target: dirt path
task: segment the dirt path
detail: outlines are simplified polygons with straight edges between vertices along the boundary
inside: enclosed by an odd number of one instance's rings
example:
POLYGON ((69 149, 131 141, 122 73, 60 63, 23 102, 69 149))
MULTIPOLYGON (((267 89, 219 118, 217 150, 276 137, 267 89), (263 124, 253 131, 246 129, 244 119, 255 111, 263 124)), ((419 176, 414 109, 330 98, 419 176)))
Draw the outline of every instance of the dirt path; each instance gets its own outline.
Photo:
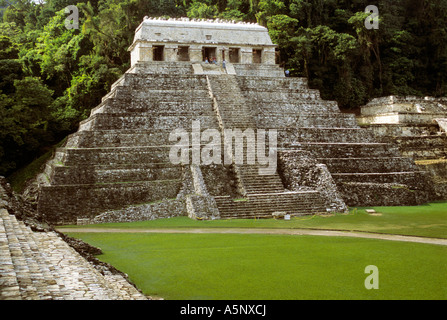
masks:
POLYGON ((396 241, 403 241, 442 245, 447 245, 447 239, 397 235, 361 232, 326 230, 304 229, 272 229, 250 228, 173 228, 169 229, 165 228, 161 229, 136 229, 92 228, 59 228, 58 231, 65 233, 134 233, 195 233, 204 234, 208 233, 233 234, 274 234, 297 235, 335 236, 344 237, 349 237, 366 238, 387 240, 396 241))

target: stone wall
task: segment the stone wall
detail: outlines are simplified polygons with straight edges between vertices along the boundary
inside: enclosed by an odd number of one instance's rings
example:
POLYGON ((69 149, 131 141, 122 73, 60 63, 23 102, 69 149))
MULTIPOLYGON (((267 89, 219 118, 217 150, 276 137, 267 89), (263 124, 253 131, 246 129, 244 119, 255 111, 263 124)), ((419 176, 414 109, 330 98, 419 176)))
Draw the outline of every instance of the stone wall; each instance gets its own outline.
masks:
POLYGON ((324 200, 328 212, 347 212, 348 209, 340 193, 338 192, 337 187, 330 173, 325 165, 318 163, 314 157, 308 152, 296 150, 284 151, 278 153, 278 170, 286 188, 290 190, 298 191, 303 190, 317 190, 321 195, 324 200))
POLYGON ((71 224, 76 223, 77 218, 91 218, 104 211, 114 208, 121 208, 128 205, 150 202, 168 198, 175 198, 180 190, 181 184, 181 180, 167 181, 157 181, 99 185, 75 185, 69 186, 65 185, 48 187, 46 186, 41 186, 39 198, 39 207, 48 221, 54 224, 71 224))
POLYGON ((220 165, 213 165, 202 166, 201 169, 204 181, 207 187, 209 194, 213 196, 224 195, 229 195, 236 198, 241 196, 238 191, 237 181, 236 174, 232 166, 220 165))
POLYGON ((338 188, 343 195, 343 197, 348 205, 353 206, 375 206, 378 202, 383 206, 419 205, 433 199, 431 194, 430 194, 424 190, 417 192, 417 190, 411 189, 406 185, 390 184, 379 184, 364 182, 366 183, 356 183, 353 186, 351 182, 339 184, 338 188))
POLYGON ((94 217, 88 221, 89 224, 104 223, 109 223, 114 222, 119 223, 126 222, 145 221, 163 218, 169 218, 187 215, 185 200, 183 199, 170 199, 148 204, 134 205, 118 210, 114 210, 106 211, 94 217))

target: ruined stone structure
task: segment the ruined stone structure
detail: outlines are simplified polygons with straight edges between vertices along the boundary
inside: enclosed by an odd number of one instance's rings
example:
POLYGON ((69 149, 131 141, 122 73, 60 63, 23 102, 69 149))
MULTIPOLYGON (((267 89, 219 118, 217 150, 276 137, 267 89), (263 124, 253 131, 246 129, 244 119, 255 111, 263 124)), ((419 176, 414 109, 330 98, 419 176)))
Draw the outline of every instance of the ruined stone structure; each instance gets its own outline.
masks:
POLYGON ((361 115, 357 118, 360 125, 373 131, 377 138, 385 142, 397 144, 402 155, 413 158, 420 169, 429 173, 434 183, 434 194, 437 199, 447 199, 447 103, 447 99, 428 97, 423 98, 411 96, 407 97, 391 96, 374 99, 366 105, 361 107, 361 115))
MULTIPOLYGON (((283 71, 275 62, 275 49, 265 28, 252 24, 206 21, 145 19, 137 29, 131 48, 131 67, 113 86, 100 105, 93 109, 89 118, 80 123, 79 131, 69 136, 66 144, 47 165, 42 177, 38 202, 39 211, 54 224, 74 223, 81 218, 91 222, 124 221, 181 215, 202 219, 260 217, 288 214, 297 215, 347 210, 347 206, 416 204, 427 200, 425 175, 393 145, 377 141, 373 133, 358 126, 354 115, 340 112, 336 102, 321 100, 318 90, 309 89, 306 79, 285 77, 283 71), (175 142, 169 138, 173 131, 181 129, 191 134, 193 123, 199 123, 201 131, 215 129, 223 135, 226 129, 252 130, 278 133, 276 143, 266 137, 266 149, 276 151, 277 170, 270 174, 260 174, 264 165, 260 163, 215 163, 209 164, 173 163, 169 155, 175 142), (204 62, 207 55, 216 56, 217 64, 204 62)), ((187 151, 193 155, 198 144, 203 149, 210 141, 203 139, 187 151)), ((253 156, 253 152, 246 149, 244 156, 253 156)))
POLYGON ((113 268, 111 269, 99 265, 95 266, 88 261, 76 250, 71 246, 56 231, 42 229, 36 232, 34 223, 28 224, 32 219, 20 219, 23 208, 17 208, 10 187, 5 182, 4 178, 0 176, 0 300, 147 300, 148 298, 127 281, 127 277, 113 268))

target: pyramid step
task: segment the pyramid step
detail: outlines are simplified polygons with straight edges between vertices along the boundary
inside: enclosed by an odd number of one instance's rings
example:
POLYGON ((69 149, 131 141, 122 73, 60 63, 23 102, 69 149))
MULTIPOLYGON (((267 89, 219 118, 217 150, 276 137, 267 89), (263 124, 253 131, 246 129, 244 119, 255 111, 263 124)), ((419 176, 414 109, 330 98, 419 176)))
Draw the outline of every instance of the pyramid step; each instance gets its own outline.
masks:
POLYGON ((274 99, 264 100, 257 96, 253 96, 249 98, 252 104, 250 105, 260 105, 262 109, 266 110, 270 109, 275 110, 275 109, 279 112, 283 111, 293 113, 300 113, 302 114, 319 112, 324 113, 324 112, 337 114, 339 111, 338 105, 335 103, 328 103, 325 101, 316 101, 311 99, 303 100, 296 99, 291 97, 287 100, 281 99, 282 98, 274 99))
POLYGON ((401 157, 379 157, 377 158, 317 158, 317 161, 326 165, 328 169, 331 173, 375 173, 400 172, 417 171, 417 170, 413 162, 409 158, 401 157))
POLYGON ((76 223, 77 217, 91 217, 108 210, 119 209, 129 205, 148 203, 164 199, 171 199, 175 198, 180 190, 182 183, 180 179, 168 180, 140 181, 118 183, 89 184, 81 185, 52 185, 42 186, 40 190, 38 208, 39 212, 46 215, 49 223, 58 224, 71 224, 76 223))
MULTIPOLYGON (((139 86, 143 86, 148 89, 159 89, 161 88, 169 90, 187 90, 193 88, 199 88, 206 87, 206 78, 202 76, 190 74, 150 74, 152 75, 125 72, 126 73, 112 85, 111 90, 121 87, 127 87, 138 88, 139 86)), ((187 66, 189 70, 191 66, 187 66)))
POLYGON ((291 144, 290 147, 298 147, 301 149, 309 151, 316 156, 320 158, 324 157, 329 158, 341 157, 345 158, 350 157, 356 158, 367 157, 380 157, 401 156, 397 146, 384 143, 338 143, 334 142, 326 143, 306 142, 302 142, 297 144, 291 144))
POLYGON ((403 202, 406 205, 419 205, 428 201, 427 194, 425 193, 416 192, 411 186, 395 184, 355 182, 346 182, 338 185, 337 187, 346 203, 349 206, 400 206, 403 202))
POLYGON ((278 138, 279 141, 291 141, 288 143, 293 144, 306 142, 325 143, 369 143, 377 141, 371 131, 358 128, 299 128, 293 129, 283 129, 277 130, 278 138))
POLYGON ((358 128, 355 118, 352 116, 346 116, 345 114, 329 113, 322 113, 318 114, 312 113, 295 113, 291 114, 279 113, 260 113, 255 116, 257 127, 270 128, 280 128, 287 129, 305 127, 325 127, 323 128, 334 127, 358 128))
POLYGON ((142 181, 167 180, 178 179, 181 175, 181 167, 168 164, 140 164, 118 165, 113 166, 109 165, 90 165, 62 166, 51 163, 47 163, 46 173, 50 180, 51 184, 56 185, 87 184, 123 182, 142 181))
MULTIPOLYGON (((106 130, 84 131, 79 131, 69 136, 66 146, 68 148, 95 148, 122 147, 168 146, 172 146, 178 142, 176 141, 170 141, 171 129, 132 130, 124 129, 122 130, 106 130)), ((214 129, 219 131, 218 127, 211 127, 209 128, 202 128, 202 130, 207 129, 214 129)), ((185 128, 186 133, 191 129, 191 122, 189 128, 185 128)), ((202 145, 206 145, 206 143, 202 141, 202 145)))
POLYGON ((203 90, 198 90, 191 92, 187 99, 178 92, 166 91, 152 92, 151 98, 147 98, 146 95, 140 94, 140 97, 134 94, 130 97, 126 92, 126 95, 114 97, 110 96, 102 101, 99 105, 92 109, 90 115, 103 112, 113 113, 114 112, 118 113, 139 112, 162 111, 189 110, 195 110, 199 111, 208 110, 212 110, 212 100, 208 93, 207 89, 203 90))
POLYGON ((177 115, 154 117, 146 116, 130 115, 118 113, 97 113, 80 123, 79 130, 111 130, 134 129, 142 130, 163 129, 169 129, 174 130, 180 128, 191 128, 192 122, 199 119, 201 123, 201 127, 208 128, 218 128, 217 120, 215 115, 207 115, 199 116, 195 115, 187 116, 175 116, 177 115))
POLYGON ((331 174, 335 181, 335 182, 339 184, 345 182, 358 182, 381 183, 388 183, 405 184, 415 186, 419 185, 424 182, 424 177, 426 174, 425 172, 417 171, 411 171, 407 172, 403 171, 401 172, 373 173, 333 173, 331 174))

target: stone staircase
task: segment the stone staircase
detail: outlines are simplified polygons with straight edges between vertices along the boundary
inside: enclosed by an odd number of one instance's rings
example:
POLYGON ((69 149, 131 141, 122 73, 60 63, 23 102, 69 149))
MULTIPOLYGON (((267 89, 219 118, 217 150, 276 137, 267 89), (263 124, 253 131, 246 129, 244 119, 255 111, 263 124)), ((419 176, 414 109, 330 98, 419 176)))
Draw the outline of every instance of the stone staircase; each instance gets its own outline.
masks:
POLYGON ((208 81, 209 89, 215 99, 215 103, 217 104, 219 116, 222 122, 221 129, 231 129, 235 128, 240 129, 243 131, 248 128, 254 129, 256 128, 256 124, 254 120, 253 113, 251 109, 244 99, 240 88, 234 75, 223 74, 221 75, 207 75, 208 81))
POLYGON ((273 174, 265 175, 259 175, 259 165, 240 165, 239 168, 242 180, 247 194, 275 194, 285 192, 283 184, 281 179, 277 173, 273 174))
POLYGON ((17 220, 14 215, 10 215, 6 209, 0 209, 0 300, 144 300, 148 299, 120 275, 107 272, 103 275, 81 256, 54 232, 34 232, 22 222, 17 220))
POLYGON ((320 213, 327 212, 320 195, 316 190, 311 191, 272 193, 248 194, 245 198, 237 199, 232 199, 227 196, 217 196, 215 198, 221 217, 226 219, 237 218, 272 218, 272 214, 279 213, 282 215, 289 214, 297 216, 310 214, 319 212, 320 213))
MULTIPOLYGON (((222 218, 271 218, 273 213, 278 212, 299 215, 326 212, 322 199, 317 191, 301 192, 291 192, 285 189, 278 172, 266 175, 259 175, 260 164, 240 164, 236 166, 240 185, 245 198, 233 200, 228 196, 215 196, 216 203, 222 218)), ((214 100, 215 108, 222 133, 227 129, 239 129, 243 132, 247 129, 257 130, 256 123, 252 107, 245 99, 235 75, 208 75, 208 82, 210 93, 214 100)), ((244 150, 244 162, 250 154, 250 151, 244 150)), ((270 147, 267 142, 266 147, 270 147)))

